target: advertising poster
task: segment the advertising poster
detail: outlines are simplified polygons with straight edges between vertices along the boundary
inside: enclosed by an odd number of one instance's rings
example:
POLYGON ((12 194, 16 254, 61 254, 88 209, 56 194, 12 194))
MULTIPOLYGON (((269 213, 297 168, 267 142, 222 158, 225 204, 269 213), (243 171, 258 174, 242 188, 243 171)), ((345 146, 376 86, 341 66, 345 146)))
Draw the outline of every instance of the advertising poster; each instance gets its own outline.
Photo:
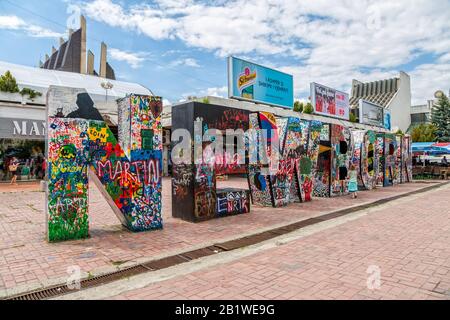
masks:
POLYGON ((388 130, 391 130, 391 113, 390 111, 385 109, 384 112, 384 128, 388 130))
POLYGON ((384 128, 385 124, 384 107, 380 106, 361 99, 359 103, 359 115, 360 123, 370 125, 376 126, 384 128))
POLYGON ((240 59, 233 57, 229 57, 228 63, 229 89, 229 97, 231 98, 253 102, 261 103, 288 109, 292 109, 294 104, 293 81, 293 76, 279 71, 262 66, 240 59))
POLYGON ((328 116, 345 120, 349 120, 349 95, 343 92, 338 91, 319 84, 313 83, 311 85, 311 95, 312 103, 314 107, 314 112, 321 115, 328 116))

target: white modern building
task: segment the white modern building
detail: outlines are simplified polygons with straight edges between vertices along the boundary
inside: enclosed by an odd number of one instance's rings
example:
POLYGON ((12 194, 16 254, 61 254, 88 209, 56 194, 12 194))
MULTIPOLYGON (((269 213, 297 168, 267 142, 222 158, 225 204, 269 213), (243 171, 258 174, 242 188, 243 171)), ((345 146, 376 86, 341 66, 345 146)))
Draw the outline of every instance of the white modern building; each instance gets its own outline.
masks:
MULTIPOLYGON (((27 161, 31 164, 41 163, 43 159, 46 124, 46 96, 48 88, 53 85, 77 88, 84 88, 91 96, 103 116, 113 131, 117 130, 118 114, 116 100, 124 97, 129 94, 153 95, 150 90, 139 84, 112 80, 97 76, 18 65, 0 61, 0 76, 9 71, 16 80, 20 89, 29 88, 42 94, 33 99, 18 93, 0 92, 0 181, 7 179, 6 164, 11 157, 17 157, 25 165, 27 161), (105 83, 109 83, 112 89, 104 90, 105 83)), ((37 176, 30 164, 30 174, 23 175, 22 180, 33 179, 37 176)))
POLYGON ((411 107, 411 126, 412 126, 423 123, 427 123, 431 122, 431 112, 434 105, 436 101, 434 100, 429 100, 428 99, 427 104, 421 105, 416 105, 411 107))
MULTIPOLYGON (((411 126, 424 123, 430 123, 431 121, 431 116, 433 107, 438 103, 439 92, 440 93, 444 93, 444 92, 440 90, 435 93, 435 99, 432 99, 428 100, 426 104, 412 106, 411 109, 411 126)), ((449 98, 450 96, 450 91, 449 89, 448 96, 449 98)))
POLYGON ((391 112, 391 127, 394 132, 400 129, 405 132, 409 129, 411 122, 411 85, 410 76, 404 72, 400 72, 399 76, 394 78, 371 82, 364 83, 357 80, 353 80, 352 91, 352 96, 350 100, 351 108, 356 111, 359 107, 359 102, 361 99, 381 106, 391 112))

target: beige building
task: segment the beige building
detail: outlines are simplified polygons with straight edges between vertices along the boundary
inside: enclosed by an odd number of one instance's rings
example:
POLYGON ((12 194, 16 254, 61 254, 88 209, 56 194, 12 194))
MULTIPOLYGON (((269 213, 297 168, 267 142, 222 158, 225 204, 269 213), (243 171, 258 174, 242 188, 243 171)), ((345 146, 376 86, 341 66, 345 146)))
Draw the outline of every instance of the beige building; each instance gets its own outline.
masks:
POLYGON ((80 27, 77 31, 69 30, 69 36, 67 40, 61 38, 59 42, 59 48, 52 47, 50 56, 46 54, 44 63, 41 60, 39 64, 42 69, 62 71, 89 75, 96 76, 113 80, 116 80, 114 69, 110 65, 107 60, 107 45, 103 42, 101 43, 100 62, 98 72, 94 69, 95 57, 92 51, 87 49, 87 23, 84 16, 80 16, 80 27))

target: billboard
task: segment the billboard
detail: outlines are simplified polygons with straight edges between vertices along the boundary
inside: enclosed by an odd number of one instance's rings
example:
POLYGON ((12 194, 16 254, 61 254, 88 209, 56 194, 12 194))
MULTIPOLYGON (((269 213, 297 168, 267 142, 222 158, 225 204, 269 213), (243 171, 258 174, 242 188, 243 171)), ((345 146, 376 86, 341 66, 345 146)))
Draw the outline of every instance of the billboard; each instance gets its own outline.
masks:
POLYGON ((388 130, 391 130, 391 113, 390 111, 385 109, 384 112, 384 128, 388 130))
POLYGON ((370 125, 376 126, 384 128, 385 126, 384 108, 378 105, 361 99, 359 103, 359 115, 360 123, 370 125))
POLYGON ((262 66, 240 59, 233 57, 229 57, 228 62, 228 78, 229 97, 241 100, 266 104, 289 109, 293 108, 294 101, 293 84, 293 76, 279 71, 262 66))
POLYGON ((314 113, 316 114, 333 117, 346 120, 349 120, 349 112, 350 108, 349 103, 349 94, 315 83, 311 83, 311 94, 312 104, 314 108, 314 113))

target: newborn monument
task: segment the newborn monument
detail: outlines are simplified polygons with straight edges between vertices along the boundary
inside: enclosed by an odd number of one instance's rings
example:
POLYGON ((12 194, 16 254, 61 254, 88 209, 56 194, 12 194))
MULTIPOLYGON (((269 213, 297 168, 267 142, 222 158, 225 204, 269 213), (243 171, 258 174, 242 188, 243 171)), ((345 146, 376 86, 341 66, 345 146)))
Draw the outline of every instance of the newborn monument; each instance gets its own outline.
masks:
POLYGON ((91 181, 94 181, 123 225, 133 232, 138 232, 162 228, 161 210, 162 132, 161 118, 162 108, 162 101, 161 97, 130 95, 117 102, 119 118, 117 139, 105 122, 88 93, 83 89, 60 87, 50 87, 47 98, 48 121, 47 144, 48 181, 47 194, 47 239, 51 242, 88 238, 89 234, 88 202, 89 188, 89 169, 91 181))

